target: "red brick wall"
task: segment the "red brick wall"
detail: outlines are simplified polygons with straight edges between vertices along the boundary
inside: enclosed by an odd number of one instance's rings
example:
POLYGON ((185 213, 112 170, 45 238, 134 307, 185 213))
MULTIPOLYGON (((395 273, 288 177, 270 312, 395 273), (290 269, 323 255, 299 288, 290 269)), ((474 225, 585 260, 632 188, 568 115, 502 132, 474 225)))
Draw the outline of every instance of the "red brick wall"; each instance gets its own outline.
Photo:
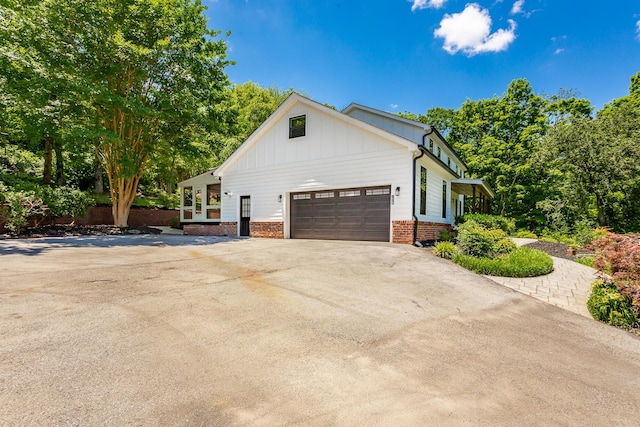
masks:
POLYGON ((222 222, 218 224, 184 224, 183 231, 185 235, 216 236, 237 236, 238 233, 237 228, 237 222, 222 222))
POLYGON ((414 220, 404 220, 400 221, 392 221, 392 242, 402 244, 413 244, 414 220))
MULTIPOLYGON (((407 244, 413 244, 414 222, 413 220, 408 220, 406 221, 393 221, 393 233, 392 242, 394 243, 407 244)), ((417 228, 417 241, 433 240, 437 240, 439 237, 440 230, 444 229, 451 230, 451 225, 442 223, 426 222, 419 221, 417 228)))
POLYGON ((250 233, 251 237, 274 238, 284 239, 284 222, 250 222, 250 233))
POLYGON ((418 221, 417 238, 418 241, 433 240, 438 240, 440 231, 444 229, 451 230, 451 225, 442 223, 424 222, 418 221))
MULTIPOLYGON (((131 208, 128 220, 128 226, 168 226, 171 218, 179 216, 179 210, 173 209, 143 208, 131 208)), ((90 208, 84 217, 70 218, 57 218, 52 222, 55 224, 69 224, 73 222, 80 225, 113 225, 113 219, 112 212, 110 206, 95 206, 90 208)), ((0 231, 4 225, 0 222, 0 231)), ((45 220, 43 224, 49 224, 45 220)), ((29 225, 33 225, 32 220, 29 225)))

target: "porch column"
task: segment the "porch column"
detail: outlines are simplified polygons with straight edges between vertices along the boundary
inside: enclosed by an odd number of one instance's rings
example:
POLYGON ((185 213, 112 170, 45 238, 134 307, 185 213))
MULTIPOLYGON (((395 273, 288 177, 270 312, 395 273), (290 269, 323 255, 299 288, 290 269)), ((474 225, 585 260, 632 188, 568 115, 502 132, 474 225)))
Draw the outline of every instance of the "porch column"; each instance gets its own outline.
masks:
POLYGON ((476 185, 474 184, 472 184, 472 213, 475 214, 476 212, 476 185))

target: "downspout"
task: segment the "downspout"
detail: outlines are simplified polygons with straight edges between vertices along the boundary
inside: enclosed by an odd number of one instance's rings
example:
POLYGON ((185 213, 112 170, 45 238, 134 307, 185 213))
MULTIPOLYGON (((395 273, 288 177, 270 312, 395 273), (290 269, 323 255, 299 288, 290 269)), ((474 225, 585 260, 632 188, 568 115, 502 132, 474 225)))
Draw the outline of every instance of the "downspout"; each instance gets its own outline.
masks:
POLYGON ((434 129, 431 125, 429 128, 429 132, 425 133, 422 138, 422 143, 420 151, 420 155, 414 157, 413 162, 413 176, 412 199, 412 217, 414 222, 413 239, 414 245, 417 240, 418 223, 418 219, 416 213, 416 180, 417 160, 424 156, 426 151, 425 144, 425 138, 434 132, 434 129))

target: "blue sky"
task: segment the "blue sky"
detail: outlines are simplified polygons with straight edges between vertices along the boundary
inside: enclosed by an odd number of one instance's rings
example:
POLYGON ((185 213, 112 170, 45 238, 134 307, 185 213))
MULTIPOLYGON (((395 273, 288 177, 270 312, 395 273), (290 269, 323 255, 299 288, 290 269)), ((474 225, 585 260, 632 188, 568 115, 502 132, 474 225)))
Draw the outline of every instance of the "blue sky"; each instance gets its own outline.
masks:
POLYGON ((556 94, 560 88, 575 89, 598 109, 611 100, 627 94, 631 76, 640 70, 640 0, 579 1, 559 0, 384 0, 202 0, 208 7, 209 26, 214 29, 233 32, 228 39, 229 57, 238 63, 227 70, 232 83, 255 82, 263 86, 275 85, 282 89, 292 87, 307 94, 315 100, 342 108, 353 102, 388 111, 422 113, 432 107, 458 108, 466 99, 481 99, 503 94, 511 80, 522 77, 529 80, 537 94, 556 94))

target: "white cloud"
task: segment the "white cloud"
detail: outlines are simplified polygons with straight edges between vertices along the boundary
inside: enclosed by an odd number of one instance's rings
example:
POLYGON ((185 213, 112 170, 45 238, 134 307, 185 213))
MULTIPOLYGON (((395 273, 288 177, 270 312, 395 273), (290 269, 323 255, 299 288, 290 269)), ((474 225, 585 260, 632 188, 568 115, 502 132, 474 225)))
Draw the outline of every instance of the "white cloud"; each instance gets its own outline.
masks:
POLYGON ((442 8, 445 4, 447 0, 408 0, 414 2, 411 8, 412 12, 418 9, 432 8, 437 9, 442 8))
POLYGON ((513 5, 511 9, 510 14, 515 15, 520 13, 524 13, 523 8, 525 1, 526 0, 517 0, 513 5))
POLYGON ((640 40, 640 20, 636 22, 636 31, 638 40, 640 40))
POLYGON ((556 55, 561 53, 565 51, 565 49, 563 48, 558 48, 554 51, 554 55, 555 53, 556 55))
POLYGON ((516 22, 509 20, 509 29, 500 29, 491 34, 492 21, 487 9, 483 9, 476 3, 466 4, 465 8, 461 13, 446 14, 440 23, 440 27, 434 31, 434 36, 444 39, 443 49, 453 55, 460 51, 468 56, 472 56, 480 53, 504 51, 515 39, 516 22))
POLYGON ((392 109, 396 109, 398 108, 398 104, 390 104, 390 108, 392 109))

